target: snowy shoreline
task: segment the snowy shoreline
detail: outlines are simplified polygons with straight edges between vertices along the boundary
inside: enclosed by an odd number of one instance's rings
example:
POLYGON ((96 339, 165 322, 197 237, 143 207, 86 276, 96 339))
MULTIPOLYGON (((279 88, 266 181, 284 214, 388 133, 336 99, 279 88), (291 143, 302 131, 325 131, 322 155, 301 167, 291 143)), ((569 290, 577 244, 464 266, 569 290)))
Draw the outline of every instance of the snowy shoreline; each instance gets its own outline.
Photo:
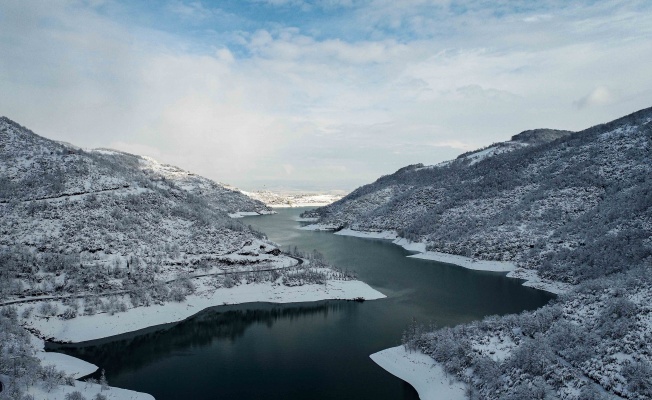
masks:
POLYGON ((334 231, 334 235, 349 236, 370 239, 378 239, 391 240, 393 244, 398 245, 409 251, 417 252, 407 257, 441 262, 473 270, 493 272, 507 272, 507 277, 523 280, 523 286, 545 291, 557 295, 568 292, 571 288, 569 284, 547 280, 539 276, 536 271, 519 268, 512 262, 483 260, 439 252, 427 251, 425 243, 411 241, 399 237, 395 231, 380 231, 376 232, 358 231, 347 228, 336 231, 337 227, 333 225, 311 224, 298 228, 303 230, 322 231, 334 231))
POLYGON ((232 218, 241 218, 251 216, 271 215, 276 213, 276 212, 272 210, 272 211, 261 210, 261 211, 250 212, 246 211, 240 211, 233 213, 227 214, 232 218))
POLYGON ((253 284, 244 284, 230 288, 221 288, 190 295, 183 302, 170 302, 160 305, 131 308, 126 311, 112 315, 105 313, 79 316, 68 320, 56 318, 32 318, 24 325, 39 332, 41 336, 53 341, 62 342, 81 342, 99 339, 135 331, 154 326, 182 321, 210 307, 257 302, 282 303, 307 302, 326 300, 351 300, 357 298, 368 300, 382 299, 386 296, 360 281, 350 281, 332 280, 323 285, 315 284, 290 287, 271 283, 253 284))
MULTIPOLYGON (((137 307, 112 315, 105 313, 77 317, 66 321, 55 317, 46 318, 32 317, 24 322, 25 327, 52 341, 76 343, 105 338, 156 326, 183 321, 208 308, 216 306, 262 302, 283 304, 287 303, 308 302, 327 300, 379 299, 387 297, 361 281, 328 280, 325 284, 313 284, 298 286, 286 286, 272 283, 242 284, 234 287, 205 290, 189 296, 183 302, 173 302, 145 307, 137 307)), ((44 351, 44 340, 32 335, 32 347, 36 350, 36 355, 44 365, 52 365, 77 379, 84 377, 97 371, 98 367, 82 360, 60 353, 44 351)), ((29 392, 37 399, 48 399, 63 400, 66 395, 76 390, 87 396, 92 396, 101 391, 100 385, 76 381, 74 387, 61 385, 49 393, 34 385, 29 392)), ((108 391, 101 392, 110 399, 125 399, 148 400, 154 399, 151 395, 113 387, 108 391)), ((20 312, 31 304, 17 305, 20 312)))
POLYGON ((320 207, 332 204, 332 200, 327 202, 302 202, 287 204, 265 204, 269 207, 274 208, 290 208, 313 207, 320 207))
POLYGON ((457 379, 446 374, 443 368, 430 357, 420 352, 407 352, 402 345, 371 354, 370 358, 378 365, 391 374, 409 383, 418 393, 421 400, 464 400, 467 398, 465 394, 465 385, 457 379))
MULTIPOLYGON (((405 381, 415 388, 421 400, 458 400, 466 399, 464 384, 458 380, 447 375, 442 366, 425 354, 419 352, 409 353, 401 345, 372 354, 370 358, 377 364, 391 374, 405 381)), ((570 286, 558 282, 546 281, 539 277, 536 271, 517 268, 515 264, 510 262, 480 260, 462 256, 438 252, 426 251, 426 243, 414 242, 399 237, 395 231, 364 232, 347 228, 334 232, 335 235, 348 236, 370 239, 380 239, 389 240, 409 251, 413 251, 418 253, 407 257, 434 261, 451 264, 465 268, 480 271, 507 272, 507 277, 524 280, 523 285, 555 294, 562 294, 569 290, 570 286)), ((322 231, 335 231, 336 227, 330 225, 312 224, 298 228, 303 230, 322 231)))

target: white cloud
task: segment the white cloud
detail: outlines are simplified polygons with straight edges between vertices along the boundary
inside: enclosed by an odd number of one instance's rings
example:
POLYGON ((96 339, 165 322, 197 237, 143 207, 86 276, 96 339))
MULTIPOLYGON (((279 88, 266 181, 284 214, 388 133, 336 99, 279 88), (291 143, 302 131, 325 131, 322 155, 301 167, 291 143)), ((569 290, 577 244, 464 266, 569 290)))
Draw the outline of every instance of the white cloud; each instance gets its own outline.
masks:
POLYGON ((531 23, 535 23, 544 21, 548 21, 552 19, 553 19, 553 15, 549 14, 536 14, 538 15, 533 15, 523 18, 523 21, 526 22, 531 23))
MULTIPOLYGON (((83 146, 115 146, 122 150, 145 153, 218 180, 250 188, 261 184, 349 189, 411 163, 436 163, 464 151, 506 139, 522 130, 540 127, 579 129, 652 105, 652 77, 647 69, 652 61, 652 15, 634 12, 639 5, 611 2, 495 17, 468 0, 469 13, 447 14, 449 2, 373 0, 368 6, 335 2, 349 10, 354 22, 338 21, 345 29, 366 33, 360 36, 316 35, 293 26, 266 25, 250 32, 232 32, 229 40, 193 46, 195 38, 133 26, 108 17, 81 3, 10 1, 0 3, 0 112, 42 134, 83 146), (422 13, 422 8, 434 5, 446 15, 422 13), (386 31, 390 28, 408 32, 403 36, 386 31)), ((170 8, 180 15, 217 15, 206 4, 170 2, 170 8)))

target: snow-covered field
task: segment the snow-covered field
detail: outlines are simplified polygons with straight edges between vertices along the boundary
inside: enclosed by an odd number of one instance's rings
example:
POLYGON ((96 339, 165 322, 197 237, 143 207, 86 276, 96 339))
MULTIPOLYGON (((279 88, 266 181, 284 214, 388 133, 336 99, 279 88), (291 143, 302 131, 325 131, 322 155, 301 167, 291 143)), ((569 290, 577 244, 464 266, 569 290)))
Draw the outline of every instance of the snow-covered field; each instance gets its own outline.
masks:
POLYGON ((421 400, 462 400, 467 398, 465 394, 465 385, 453 377, 447 375, 441 366, 436 363, 432 358, 420 352, 409 352, 405 350, 403 346, 397 346, 372 354, 370 357, 374 362, 391 374, 409 383, 418 393, 421 400))

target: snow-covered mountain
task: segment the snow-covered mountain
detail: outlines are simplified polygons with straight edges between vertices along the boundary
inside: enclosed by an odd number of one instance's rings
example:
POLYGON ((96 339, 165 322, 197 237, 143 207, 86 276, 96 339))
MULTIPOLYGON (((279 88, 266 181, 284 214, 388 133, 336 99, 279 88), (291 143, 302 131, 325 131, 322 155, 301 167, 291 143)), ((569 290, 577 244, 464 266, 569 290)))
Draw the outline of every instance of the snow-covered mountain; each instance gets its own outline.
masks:
MULTIPOLYGON (((466 161, 472 165, 486 158, 520 149, 524 147, 541 145, 572 134, 571 131, 547 129, 535 129, 525 131, 513 136, 510 141, 495 143, 484 148, 465 153, 457 157, 457 161, 466 161)), ((444 165, 448 165, 451 162, 444 162, 444 165)))
MULTIPOLYGON (((206 178, 198 177, 178 168, 160 164, 151 159, 109 150, 85 151, 79 148, 46 139, 6 118, 0 120, 0 205, 2 209, 0 245, 6 279, 2 283, 17 286, 3 291, 3 295, 19 293, 23 295, 78 291, 86 284, 123 286, 126 282, 116 283, 125 273, 171 265, 186 267, 214 262, 240 250, 246 243, 258 242, 260 249, 249 253, 266 259, 277 255, 265 254, 276 247, 264 241, 263 236, 229 217, 228 212, 270 212, 266 206, 239 193, 224 188, 206 178), (95 271, 100 264, 107 266, 98 277, 95 271)), ((155 279, 150 272, 147 279, 155 279)), ((251 262, 260 262, 252 257, 251 262)))
POLYGON ((450 162, 431 167, 412 165, 359 188, 339 201, 306 214, 324 225, 364 231, 397 231, 400 237, 426 243, 429 250, 483 259, 514 261, 521 267, 538 269, 546 278, 572 283, 616 272, 649 260, 652 248, 652 109, 645 109, 614 121, 578 132, 543 130, 526 131, 515 136, 510 141, 493 145, 481 151, 468 153, 450 162))
POLYGON ((415 324, 405 329, 402 348, 389 349, 372 356, 381 366, 418 385, 426 393, 441 390, 430 386, 447 382, 433 373, 433 362, 444 369, 448 377, 464 382, 466 395, 472 399, 570 399, 575 400, 652 399, 652 170, 652 108, 578 132, 540 130, 526 131, 507 141, 435 166, 411 165, 358 189, 339 201, 303 215, 317 219, 320 228, 383 232, 366 236, 400 237, 425 244, 430 250, 478 259, 516 261, 522 276, 531 276, 533 270, 550 279, 574 284, 569 291, 539 310, 518 315, 494 316, 475 323, 440 329, 415 324), (432 358, 420 369, 410 356, 416 349, 432 358))
MULTIPOLYGON (((81 398, 104 390, 105 385, 79 384, 74 379, 94 372, 97 367, 77 359, 43 351, 43 338, 70 341, 92 340, 184 319, 205 308, 223 304, 259 301, 283 302, 320 300, 338 298, 382 298, 382 294, 355 279, 354 274, 336 269, 314 255, 285 254, 262 234, 232 218, 236 216, 271 213, 270 209, 262 203, 207 179, 145 157, 105 149, 86 151, 75 146, 46 139, 4 117, 0 121, 0 383, 4 386, 0 398, 22 398, 26 392, 37 399, 81 398)), ((111 398, 151 399, 145 394, 113 389, 111 398)))

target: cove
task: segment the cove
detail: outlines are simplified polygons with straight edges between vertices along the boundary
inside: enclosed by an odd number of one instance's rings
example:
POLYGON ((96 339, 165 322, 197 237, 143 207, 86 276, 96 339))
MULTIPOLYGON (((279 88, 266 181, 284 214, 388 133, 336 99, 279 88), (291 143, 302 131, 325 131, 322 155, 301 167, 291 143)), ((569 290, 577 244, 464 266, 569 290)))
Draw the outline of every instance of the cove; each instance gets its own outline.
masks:
POLYGON ((487 315, 515 313, 540 307, 553 298, 551 294, 522 286, 518 280, 507 278, 501 273, 473 271, 451 265, 405 257, 410 253, 388 241, 334 235, 330 233, 298 230, 299 223, 294 220, 304 209, 277 209, 279 214, 246 218, 245 222, 252 225, 285 248, 295 246, 304 251, 318 250, 334 265, 357 272, 360 279, 389 297, 385 299, 364 302, 338 301, 285 304, 252 303, 207 309, 184 321, 109 338, 72 345, 47 344, 47 349, 63 352, 95 364, 104 369, 111 385, 149 393, 159 399, 360 399, 417 399, 417 394, 409 385, 384 371, 369 359, 370 354, 399 344, 403 330, 414 319, 422 323, 449 326, 480 319, 487 315))

